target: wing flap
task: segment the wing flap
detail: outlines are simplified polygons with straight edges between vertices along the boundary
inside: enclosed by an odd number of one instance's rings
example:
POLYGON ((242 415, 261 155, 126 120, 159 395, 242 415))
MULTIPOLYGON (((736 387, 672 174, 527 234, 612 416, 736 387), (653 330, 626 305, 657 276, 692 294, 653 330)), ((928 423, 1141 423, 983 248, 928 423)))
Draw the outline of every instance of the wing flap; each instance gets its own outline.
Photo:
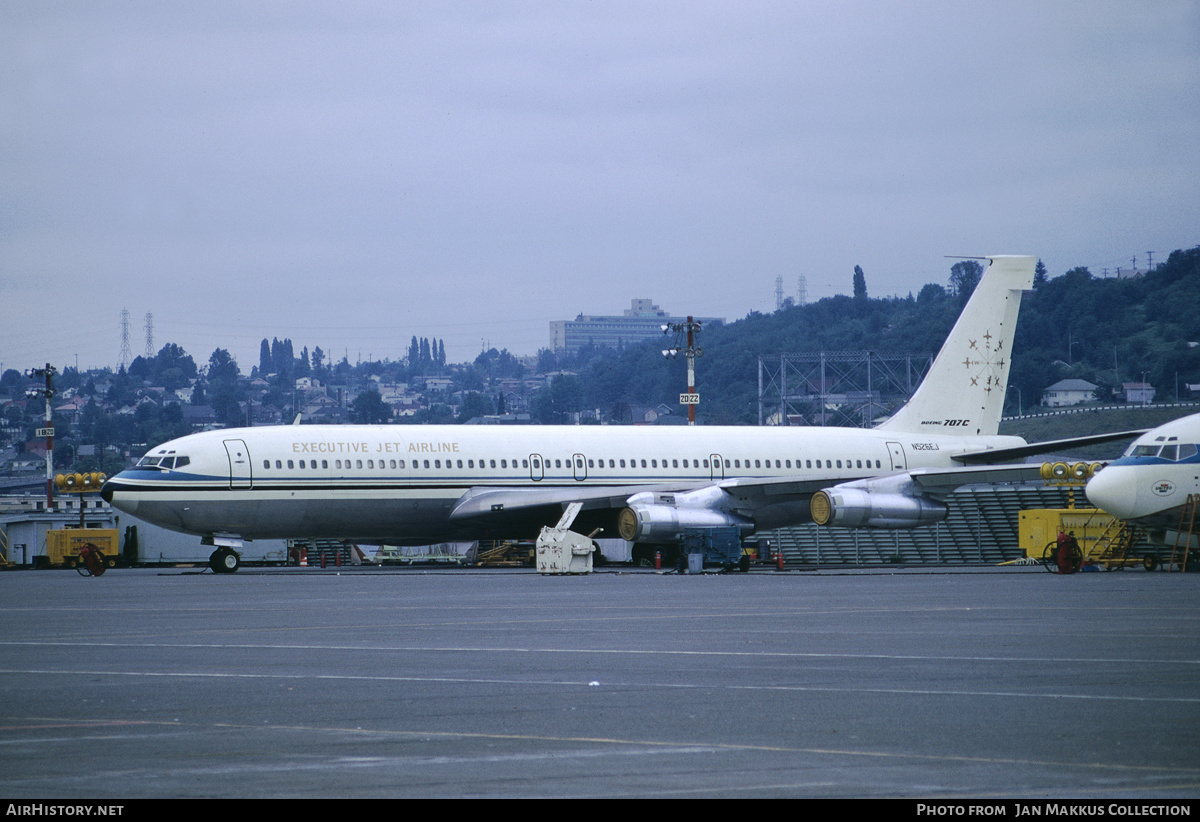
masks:
POLYGON ((914 484, 924 492, 935 495, 949 494, 958 488, 966 485, 985 484, 1000 484, 1036 481, 1041 479, 1041 463, 1024 463, 1021 464, 942 469, 917 469, 909 472, 914 484))
POLYGON ((509 513, 557 505, 564 507, 575 502, 582 503, 582 511, 623 508, 628 498, 634 494, 649 491, 681 491, 690 490, 710 483, 689 484, 613 486, 550 486, 535 488, 478 487, 470 489, 456 502, 449 515, 450 521, 461 521, 505 512, 509 513))

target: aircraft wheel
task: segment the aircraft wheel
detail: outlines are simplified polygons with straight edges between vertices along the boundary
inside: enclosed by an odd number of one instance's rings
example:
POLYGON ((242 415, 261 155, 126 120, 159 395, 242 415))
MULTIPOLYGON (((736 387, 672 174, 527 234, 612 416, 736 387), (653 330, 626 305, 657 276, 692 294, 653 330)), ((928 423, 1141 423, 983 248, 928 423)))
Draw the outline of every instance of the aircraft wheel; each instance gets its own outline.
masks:
POLYGON ((654 554, 651 546, 644 544, 636 544, 632 547, 631 554, 631 559, 634 565, 640 567, 653 567, 654 563, 654 554))
POLYGON ((232 550, 226 547, 222 547, 213 552, 210 558, 210 568, 216 573, 232 573, 237 571, 240 566, 240 557, 232 550))

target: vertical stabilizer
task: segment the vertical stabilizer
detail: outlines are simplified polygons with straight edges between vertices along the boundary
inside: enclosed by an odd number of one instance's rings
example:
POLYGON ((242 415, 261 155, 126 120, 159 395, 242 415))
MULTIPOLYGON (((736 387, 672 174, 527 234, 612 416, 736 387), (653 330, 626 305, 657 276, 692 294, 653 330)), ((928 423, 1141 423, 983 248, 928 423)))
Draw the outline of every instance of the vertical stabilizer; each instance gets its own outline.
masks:
POLYGON ((1023 291, 1031 289, 1036 259, 1031 256, 993 256, 979 282, 924 379, 910 401, 879 427, 884 430, 990 436, 997 434, 1006 392, 1014 332, 1023 291))

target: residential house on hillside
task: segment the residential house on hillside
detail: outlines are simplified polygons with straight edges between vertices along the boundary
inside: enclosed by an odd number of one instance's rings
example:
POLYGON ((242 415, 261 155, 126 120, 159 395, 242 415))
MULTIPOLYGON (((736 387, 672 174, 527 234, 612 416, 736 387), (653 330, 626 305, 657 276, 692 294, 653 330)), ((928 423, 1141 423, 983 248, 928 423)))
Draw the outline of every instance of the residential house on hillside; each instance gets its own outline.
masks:
POLYGON ((1116 390, 1117 395, 1126 402, 1132 404, 1149 404, 1154 401, 1156 390, 1151 384, 1143 382, 1132 382, 1128 383, 1123 383, 1120 388, 1116 390))
POLYGON ((348 422, 349 416, 347 410, 340 405, 336 400, 321 393, 307 402, 301 407, 302 420, 315 423, 330 424, 340 424, 348 422))
POLYGON ((217 426, 217 422, 214 408, 210 405, 183 405, 181 408, 183 419, 194 431, 217 426))
POLYGON ((1044 389, 1042 394, 1041 405, 1048 407, 1059 407, 1075 405, 1095 401, 1098 386, 1082 379, 1064 379, 1044 389))

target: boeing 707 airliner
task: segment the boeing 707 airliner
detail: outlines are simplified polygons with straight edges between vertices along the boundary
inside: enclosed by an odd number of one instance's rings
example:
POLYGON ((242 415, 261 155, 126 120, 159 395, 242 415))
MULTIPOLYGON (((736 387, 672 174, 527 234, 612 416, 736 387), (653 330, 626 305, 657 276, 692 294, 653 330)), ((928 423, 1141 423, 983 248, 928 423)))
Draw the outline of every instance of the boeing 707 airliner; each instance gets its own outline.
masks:
POLYGON ((897 413, 874 429, 796 427, 452 426, 278 426, 219 430, 193 434, 163 444, 104 484, 102 495, 115 507, 161 526, 199 536, 215 546, 213 568, 236 570, 242 540, 274 538, 337 538, 370 543, 421 544, 452 540, 530 538, 559 520, 568 504, 582 502, 578 531, 600 528, 636 543, 671 545, 688 529, 734 525, 745 535, 814 520, 828 526, 903 528, 933 524, 946 516, 945 497, 961 484, 1037 479, 1039 466, 995 465, 1063 444, 1031 446, 1019 437, 998 435, 1019 306, 1023 292, 1032 287, 1034 256, 994 256, 920 387, 897 413))

